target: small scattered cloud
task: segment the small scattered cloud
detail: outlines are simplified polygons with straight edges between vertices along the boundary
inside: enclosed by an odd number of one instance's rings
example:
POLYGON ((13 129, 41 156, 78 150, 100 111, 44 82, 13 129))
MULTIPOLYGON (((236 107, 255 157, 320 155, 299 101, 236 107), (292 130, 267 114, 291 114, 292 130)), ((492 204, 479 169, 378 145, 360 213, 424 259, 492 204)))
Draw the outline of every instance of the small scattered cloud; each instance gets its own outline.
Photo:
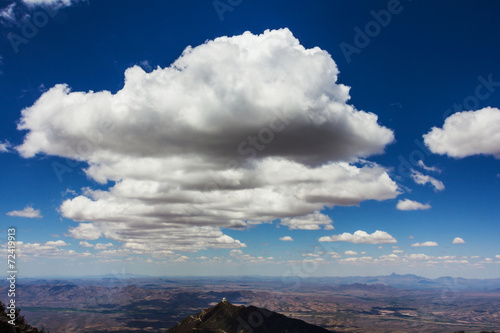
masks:
POLYGON ((245 254, 242 250, 236 249, 230 251, 229 255, 234 258, 241 261, 252 263, 270 263, 275 258, 271 257, 257 256, 258 257, 247 254, 245 254))
POLYGON ((426 260, 431 259, 431 257, 427 255, 423 254, 419 253, 421 254, 411 254, 407 257, 410 259, 417 260, 426 260))
POLYGON ((3 141, 5 142, 0 142, 0 153, 5 153, 10 151, 11 143, 10 145, 9 141, 3 141))
POLYGON ((7 212, 6 215, 14 217, 36 218, 40 218, 44 217, 41 214, 40 210, 32 208, 31 206, 28 206, 23 209, 24 210, 14 211, 7 212))
POLYGON ((500 109, 491 107, 487 107, 476 111, 466 111, 455 113, 450 116, 446 119, 442 128, 433 127, 430 132, 423 136, 425 144, 429 148, 431 152, 456 158, 462 158, 480 154, 493 156, 497 159, 500 159, 500 127, 500 109))
POLYGON ((425 175, 420 172, 413 169, 412 170, 411 176, 415 183, 422 185, 429 183, 434 187, 436 191, 441 191, 445 189, 445 187, 443 183, 435 178, 428 175, 425 175))
POLYGON ((358 255, 358 253, 354 251, 350 250, 346 251, 343 253, 346 255, 358 255))
POLYGON ((412 247, 433 247, 438 246, 438 243, 434 241, 425 241, 427 242, 419 243, 419 242, 411 244, 412 247))
POLYGON ((327 252, 327 256, 328 254, 331 258, 338 259, 336 258, 341 258, 341 254, 336 252, 327 252))
POLYGON ((0 12, 0 23, 3 25, 8 26, 16 23, 16 17, 15 12, 14 10, 16 6, 16 2, 14 2, 1 9, 0 12))
POLYGON ((500 255, 496 255, 495 257, 496 259, 500 259, 500 255))
POLYGON ((426 166, 422 159, 417 162, 417 165, 424 169, 424 170, 434 172, 441 173, 441 170, 436 167, 432 166, 433 167, 426 166))
POLYGON ((414 239, 414 236, 411 235, 407 237, 410 239, 414 239))
POLYGON ((301 255, 304 257, 313 257, 315 258, 320 257, 320 254, 316 253, 306 253, 301 255))
POLYGON ((399 259, 399 256, 395 254, 390 254, 388 255, 383 255, 379 257, 379 260, 384 261, 395 261, 399 259))
POLYGON ((408 200, 410 199, 405 199, 403 200, 399 200, 396 207, 399 210, 405 211, 420 210, 426 210, 431 208, 431 205, 427 203, 428 204, 423 204, 416 201, 408 200))
POLYGON ((144 60, 140 62, 139 63, 139 64, 144 70, 148 72, 152 71, 153 67, 151 65, 148 60, 144 60))
POLYGON ((49 241, 44 244, 48 246, 60 247, 64 246, 68 246, 71 245, 67 243, 62 240, 59 240, 55 241, 49 241))
POLYGON ((289 236, 282 236, 284 237, 280 237, 279 240, 284 241, 293 241, 293 238, 289 236))
POLYGON ((94 246, 95 245, 91 244, 86 241, 80 241, 79 244, 80 246, 89 248, 93 248, 94 246))
POLYGON ((402 250, 394 250, 391 252, 396 253, 404 253, 404 251, 402 250))
POLYGON ((105 250, 109 247, 111 247, 114 245, 111 243, 104 244, 102 243, 97 243, 94 247, 94 249, 99 250, 105 250))
POLYGON ((30 7, 41 6, 45 6, 49 7, 56 8, 68 7, 75 3, 76 3, 82 0, 22 0, 22 2, 26 5, 30 7))
POLYGON ((463 239, 459 237, 455 237, 452 242, 452 244, 464 244, 466 243, 463 239))
POLYGON ((361 230, 358 230, 352 234, 348 233, 344 233, 339 235, 325 236, 319 239, 320 242, 333 242, 342 241, 354 243, 375 244, 393 243, 397 243, 396 239, 385 231, 380 231, 378 230, 371 234, 361 230))
POLYGON ((17 25, 17 26, 21 25, 26 18, 32 17, 34 11, 39 7, 44 7, 45 11, 50 11, 51 16, 54 16, 60 8, 68 7, 76 3, 87 1, 85 0, 21 0, 17 1, 13 1, 8 5, 0 10, 0 24, 4 26, 9 27, 17 25))
POLYGON ((368 263, 373 260, 373 258, 369 256, 364 256, 366 257, 351 257, 339 260, 340 263, 368 263))
POLYGON ((331 230, 335 228, 331 225, 332 221, 330 217, 317 211, 314 213, 299 217, 281 219, 281 225, 287 226, 290 230, 294 229, 311 230, 320 230, 322 225, 326 230, 331 230))

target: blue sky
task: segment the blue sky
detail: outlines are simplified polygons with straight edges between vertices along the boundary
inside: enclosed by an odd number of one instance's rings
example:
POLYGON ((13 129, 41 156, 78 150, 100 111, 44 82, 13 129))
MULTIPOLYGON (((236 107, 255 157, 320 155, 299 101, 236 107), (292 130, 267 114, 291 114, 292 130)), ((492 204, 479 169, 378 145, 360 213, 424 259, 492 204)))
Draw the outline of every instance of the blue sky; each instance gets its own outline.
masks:
POLYGON ((498 277, 500 267, 498 190, 500 183, 500 87, 498 2, 367 1, 363 2, 321 1, 310 3, 299 1, 118 1, 26 0, 3 2, 1 11, 0 68, 0 152, 2 201, 0 214, 5 238, 7 227, 17 227, 20 273, 25 276, 109 274, 113 272, 158 275, 289 275, 290 270, 302 276, 371 275, 397 273, 414 273, 432 277, 447 275, 483 278, 498 277), (260 140, 252 147, 251 136, 260 140))

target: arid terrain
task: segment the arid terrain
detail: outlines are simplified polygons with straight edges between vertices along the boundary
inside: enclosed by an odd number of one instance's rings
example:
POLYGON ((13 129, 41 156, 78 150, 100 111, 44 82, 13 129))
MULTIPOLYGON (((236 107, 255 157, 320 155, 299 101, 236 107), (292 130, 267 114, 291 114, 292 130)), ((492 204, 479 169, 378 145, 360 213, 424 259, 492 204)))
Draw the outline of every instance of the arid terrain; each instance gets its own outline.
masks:
MULTIPOLYGON (((27 280, 19 284, 16 302, 31 325, 55 332, 159 332, 169 329, 184 318, 216 304, 224 298, 236 305, 255 305, 335 331, 344 332, 451 332, 459 331, 475 332, 500 330, 500 280, 471 280, 447 278, 432 280, 410 275, 392 275, 383 277, 361 278, 320 278, 298 279, 290 283, 279 278, 138 278, 106 278, 59 280, 27 280)), ((6 289, 2 286, 1 295, 6 295, 6 289)))

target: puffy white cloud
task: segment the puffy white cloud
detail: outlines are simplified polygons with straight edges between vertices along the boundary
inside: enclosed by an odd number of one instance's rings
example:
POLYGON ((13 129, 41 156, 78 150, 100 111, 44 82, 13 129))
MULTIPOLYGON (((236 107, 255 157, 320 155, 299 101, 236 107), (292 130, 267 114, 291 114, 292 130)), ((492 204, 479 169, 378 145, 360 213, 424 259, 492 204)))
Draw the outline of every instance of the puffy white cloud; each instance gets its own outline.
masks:
POLYGON ((399 200, 396 207, 399 210, 407 211, 414 210, 426 210, 431 208, 431 204, 423 204, 416 201, 414 201, 407 199, 403 199, 405 200, 399 200))
POLYGON ((289 236, 282 236, 284 237, 280 237, 279 240, 284 241, 293 241, 293 238, 289 236))
POLYGON ((320 242, 331 242, 342 241, 354 243, 376 244, 393 243, 397 243, 397 240, 392 236, 386 232, 377 230, 371 234, 361 230, 357 230, 354 234, 347 233, 347 232, 339 235, 325 236, 319 239, 320 242))
POLYGON ((23 110, 18 129, 28 131, 22 145, 15 147, 23 157, 32 157, 39 153, 69 158, 87 163, 86 174, 99 183, 114 182, 107 190, 88 190, 82 195, 64 201, 59 210, 63 216, 83 223, 69 231, 73 237, 88 240, 103 237, 132 244, 146 243, 159 251, 196 250, 214 247, 237 248, 245 245, 221 232, 220 228, 242 228, 279 219, 291 229, 332 228, 328 217, 318 212, 326 207, 356 205, 365 200, 383 200, 395 198, 400 192, 385 168, 364 159, 370 155, 383 153, 385 146, 394 140, 392 131, 378 124, 376 114, 357 110, 349 103, 349 88, 336 82, 338 71, 335 63, 327 52, 317 48, 305 49, 287 28, 254 35, 248 32, 236 37, 221 37, 194 48, 190 47, 168 68, 159 68, 148 74, 137 65, 126 70, 124 88, 115 94, 108 92, 73 92, 65 85, 57 85, 45 92, 34 105, 23 110))
POLYGON ((429 171, 436 172, 440 173, 442 171, 436 167, 432 166, 433 167, 426 166, 422 159, 417 162, 417 165, 424 169, 424 170, 429 171))
POLYGON ((436 191, 440 191, 445 189, 445 188, 444 184, 440 181, 428 175, 425 175, 416 170, 412 170, 411 176, 415 183, 422 185, 429 183, 434 187, 436 191))
POLYGON ((346 255, 358 255, 358 253, 354 251, 350 250, 346 251, 343 253, 346 255))
POLYGON ((459 237, 455 237, 452 242, 452 244, 464 244, 466 243, 463 239, 459 237))
POLYGON ((495 257, 496 259, 500 259, 500 255, 496 255, 495 257))
POLYGON ((6 215, 14 217, 37 218, 41 218, 43 217, 41 214, 40 210, 36 209, 36 211, 33 207, 28 206, 23 209, 24 210, 14 211, 7 212, 6 215))
POLYGON ((460 158, 480 154, 491 155, 500 160, 500 109, 491 107, 487 107, 476 111, 466 111, 453 114, 446 119, 443 128, 433 127, 430 132, 424 135, 424 141, 427 147, 434 153, 443 155, 445 154, 451 157, 460 158))
POLYGON ((281 225, 289 226, 287 227, 290 229, 317 230, 323 226, 327 230, 332 230, 333 226, 331 225, 332 221, 329 216, 323 214, 317 211, 314 213, 299 217, 281 219, 281 225))
POLYGON ((80 246, 89 248, 93 248, 94 246, 94 245, 89 243, 85 241, 80 241, 79 244, 80 246))
POLYGON ((438 243, 434 241, 425 241, 427 242, 419 243, 419 242, 411 244, 412 247, 433 247, 438 246, 438 243))
POLYGON ((402 250, 394 250, 391 252, 396 253, 404 253, 404 251, 402 250))

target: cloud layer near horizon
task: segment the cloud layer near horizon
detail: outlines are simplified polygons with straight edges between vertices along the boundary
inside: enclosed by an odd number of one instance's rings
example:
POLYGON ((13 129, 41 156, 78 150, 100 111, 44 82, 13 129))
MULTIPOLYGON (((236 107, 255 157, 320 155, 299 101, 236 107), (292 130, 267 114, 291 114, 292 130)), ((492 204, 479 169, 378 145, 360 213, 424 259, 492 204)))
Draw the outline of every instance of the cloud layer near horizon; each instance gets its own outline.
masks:
POLYGON ((378 124, 376 115, 358 110, 348 104, 349 88, 336 82, 338 71, 335 63, 327 52, 317 48, 305 49, 287 28, 254 35, 248 32, 239 36, 218 38, 194 48, 188 47, 170 67, 147 73, 137 66, 127 69, 124 88, 114 94, 107 92, 71 92, 67 85, 57 85, 42 95, 34 105, 23 110, 19 129, 28 131, 23 144, 16 148, 23 157, 32 157, 39 153, 69 158, 87 163, 86 175, 100 183, 115 182, 108 190, 85 190, 83 194, 62 203, 60 210, 63 216, 83 223, 69 231, 74 238, 91 240, 103 237, 123 242, 128 249, 169 253, 176 250, 194 251, 210 247, 238 248, 246 245, 222 233, 221 228, 239 228, 280 219, 291 229, 331 229, 331 220, 318 212, 326 206, 356 205, 365 200, 382 200, 394 198, 399 194, 398 186, 389 176, 385 168, 365 160, 370 155, 383 153, 385 146, 394 140, 392 131, 378 124))

